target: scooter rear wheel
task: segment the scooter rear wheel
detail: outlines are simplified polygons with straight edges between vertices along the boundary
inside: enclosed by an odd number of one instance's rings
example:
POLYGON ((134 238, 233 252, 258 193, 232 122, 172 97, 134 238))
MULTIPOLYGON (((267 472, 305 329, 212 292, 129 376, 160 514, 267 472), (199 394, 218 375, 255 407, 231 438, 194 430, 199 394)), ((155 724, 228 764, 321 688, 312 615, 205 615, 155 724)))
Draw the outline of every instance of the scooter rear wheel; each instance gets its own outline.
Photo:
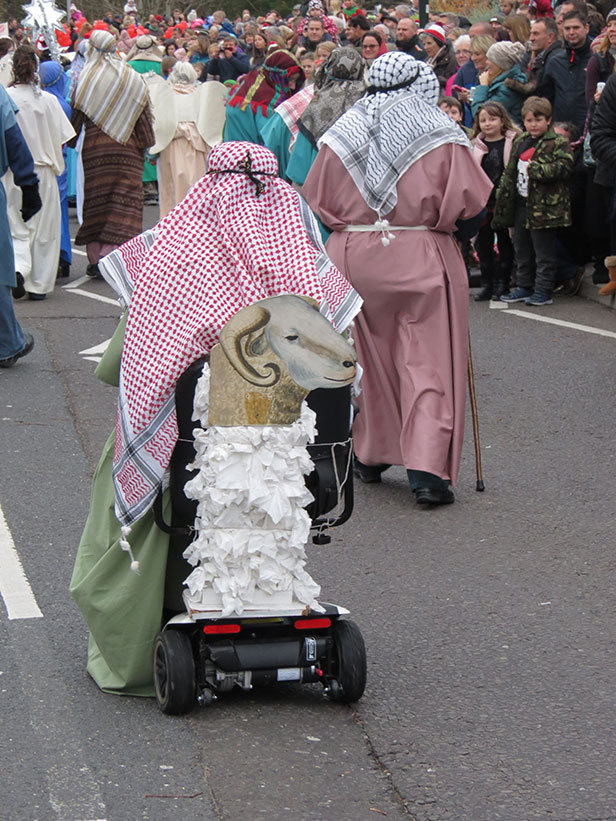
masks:
POLYGON ((360 699, 365 690, 367 674, 367 663, 365 645, 359 628, 353 620, 337 620, 333 627, 333 631, 337 661, 337 673, 335 678, 339 686, 330 688, 330 699, 346 703, 350 703, 360 699))
POLYGON ((190 638, 184 633, 175 629, 171 629, 162 632, 157 635, 154 646, 154 681, 157 701, 162 713, 170 715, 182 715, 192 710, 195 704, 195 666, 190 638))

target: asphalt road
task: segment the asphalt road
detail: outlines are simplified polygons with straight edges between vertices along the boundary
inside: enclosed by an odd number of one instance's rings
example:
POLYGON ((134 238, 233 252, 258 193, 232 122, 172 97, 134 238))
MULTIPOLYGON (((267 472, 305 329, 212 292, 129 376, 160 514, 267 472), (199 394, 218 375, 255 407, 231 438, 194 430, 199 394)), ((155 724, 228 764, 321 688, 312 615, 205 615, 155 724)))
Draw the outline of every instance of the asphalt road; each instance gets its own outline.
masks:
MULTIPOLYGON (((368 643, 369 680, 365 697, 353 708, 328 703, 317 688, 292 686, 230 695, 182 719, 161 716, 154 701, 103 695, 85 673, 87 630, 67 592, 73 561, 88 507, 90 477, 114 420, 115 391, 97 382, 88 350, 110 338, 120 313, 116 305, 91 298, 114 296, 105 282, 86 282, 79 294, 62 280, 46 302, 18 302, 17 315, 37 339, 33 353, 0 375, 0 504, 43 618, 9 620, 0 601, 1 819, 240 819, 257 817, 315 819, 415 818, 424 821, 557 819, 590 821, 616 818, 616 606, 613 495, 616 338, 528 319, 514 312, 471 303, 471 320, 486 492, 476 494, 470 419, 456 504, 429 512, 415 508, 402 468, 388 471, 381 486, 358 486, 355 514, 326 547, 309 546, 310 572, 323 586, 324 598, 348 606, 368 643)), ((616 333, 616 313, 582 298, 563 298, 533 314, 616 333)), ((85 272, 85 256, 75 256, 70 285, 85 272)), ((154 222, 155 209, 147 209, 146 223, 154 222)))

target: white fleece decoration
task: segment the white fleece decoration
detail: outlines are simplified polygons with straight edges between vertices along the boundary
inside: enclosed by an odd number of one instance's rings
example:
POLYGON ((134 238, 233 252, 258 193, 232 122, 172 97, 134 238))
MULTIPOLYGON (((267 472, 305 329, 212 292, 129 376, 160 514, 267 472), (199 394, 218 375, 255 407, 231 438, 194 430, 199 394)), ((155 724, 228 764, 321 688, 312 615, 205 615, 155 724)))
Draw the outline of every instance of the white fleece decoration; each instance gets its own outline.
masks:
POLYGON ((188 609, 201 610, 211 601, 212 590, 222 598, 222 616, 240 615, 257 598, 262 609, 263 596, 287 593, 290 601, 322 611, 316 600, 321 590, 305 569, 306 549, 311 523, 304 506, 313 500, 303 478, 314 469, 306 447, 315 438, 315 413, 303 402, 299 420, 289 426, 257 426, 207 427, 210 373, 206 363, 195 392, 193 421, 199 420, 206 430, 195 429, 196 459, 191 467, 200 471, 185 487, 186 497, 199 501, 195 525, 197 537, 184 553, 184 558, 195 568, 185 581, 189 591, 185 598, 188 609))

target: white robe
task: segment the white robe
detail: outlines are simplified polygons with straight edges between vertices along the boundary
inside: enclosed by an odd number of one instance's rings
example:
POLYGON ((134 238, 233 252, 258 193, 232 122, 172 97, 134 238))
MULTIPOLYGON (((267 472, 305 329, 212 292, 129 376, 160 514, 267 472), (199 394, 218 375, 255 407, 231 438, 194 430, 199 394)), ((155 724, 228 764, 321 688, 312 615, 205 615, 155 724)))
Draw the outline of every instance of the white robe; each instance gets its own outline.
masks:
POLYGON ((76 134, 58 101, 51 93, 43 91, 38 95, 30 85, 16 85, 6 90, 19 108, 16 118, 32 154, 39 181, 39 192, 43 204, 39 212, 25 224, 21 217, 22 192, 14 183, 11 171, 7 172, 3 180, 7 196, 7 208, 15 252, 15 268, 24 276, 26 292, 44 295, 53 289, 59 259, 61 235, 61 214, 59 193, 56 178, 65 169, 61 146, 76 134))

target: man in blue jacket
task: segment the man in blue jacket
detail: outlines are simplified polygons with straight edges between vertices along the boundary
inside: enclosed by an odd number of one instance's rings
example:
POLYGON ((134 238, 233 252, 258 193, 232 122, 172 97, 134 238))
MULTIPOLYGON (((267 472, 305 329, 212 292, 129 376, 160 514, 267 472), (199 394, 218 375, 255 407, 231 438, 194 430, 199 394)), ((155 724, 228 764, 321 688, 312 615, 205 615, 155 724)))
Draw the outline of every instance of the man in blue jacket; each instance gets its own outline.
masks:
POLYGON ((38 190, 38 178, 34 171, 33 158, 15 118, 16 108, 4 88, 0 85, 0 367, 5 368, 13 366, 19 358, 24 356, 32 350, 34 340, 31 334, 23 332, 14 314, 11 289, 23 288, 23 281, 18 285, 16 278, 12 239, 7 213, 6 196, 1 178, 10 167, 16 185, 22 189, 22 217, 25 222, 39 211, 42 205, 38 190))
POLYGON ((581 10, 573 10, 565 14, 563 20, 563 29, 564 47, 552 55, 544 70, 541 93, 551 101, 553 108, 553 121, 573 122, 582 134, 586 119, 587 109, 585 96, 586 68, 592 53, 590 47, 591 41, 588 35, 589 27, 585 12, 581 10))
MULTIPOLYGON (((249 57, 238 50, 237 39, 231 34, 225 36, 221 46, 219 57, 211 59, 207 65, 207 77, 217 77, 222 84, 229 80, 234 81, 251 70, 249 57)), ((207 79, 202 76, 201 81, 207 79)))

